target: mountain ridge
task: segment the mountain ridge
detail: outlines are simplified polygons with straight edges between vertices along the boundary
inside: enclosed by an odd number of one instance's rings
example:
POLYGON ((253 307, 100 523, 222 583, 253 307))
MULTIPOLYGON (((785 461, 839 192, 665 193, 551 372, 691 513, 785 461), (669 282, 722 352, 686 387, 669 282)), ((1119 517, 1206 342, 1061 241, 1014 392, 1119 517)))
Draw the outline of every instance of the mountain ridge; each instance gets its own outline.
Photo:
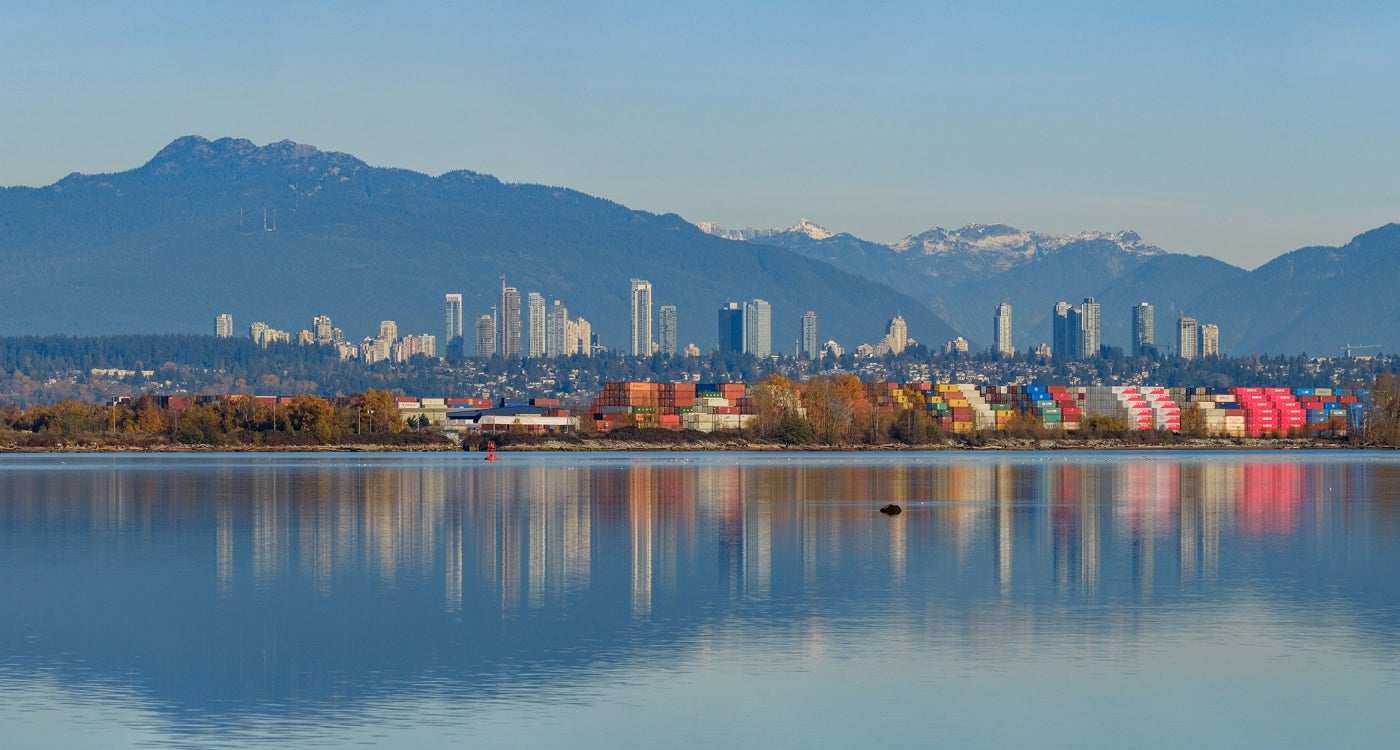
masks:
POLYGON ((211 332, 216 313, 231 312, 241 330, 254 319, 295 331, 326 313, 354 339, 377 330, 378 320, 397 319, 401 331, 442 333, 442 294, 463 292, 468 324, 498 299, 501 272, 520 290, 566 301, 573 317, 587 317, 605 344, 621 349, 628 339, 628 278, 649 278, 655 287, 655 305, 677 304, 681 342, 714 347, 716 310, 727 301, 762 297, 772 304, 774 349, 790 352, 803 310, 818 309, 824 337, 851 343, 878 340, 895 308, 903 310, 913 336, 934 342, 955 333, 920 303, 884 286, 792 253, 731 243, 706 235, 675 214, 652 214, 563 187, 510 183, 468 170, 452 170, 436 177, 404 169, 370 166, 354 156, 285 140, 259 146, 243 138, 177 138, 138 167, 117 173, 70 175, 46 187, 0 187, 0 333, 211 332), (889 310, 862 303, 871 298, 888 302, 889 310))
POLYGON ((1122 310, 1103 310, 1103 341, 1126 348, 1131 334, 1128 300, 1152 302, 1157 311, 1157 345, 1164 349, 1174 347, 1176 317, 1186 315, 1220 326, 1222 351, 1270 353, 1332 353, 1343 339, 1378 338, 1387 351, 1400 350, 1400 326, 1386 301, 1400 281, 1400 225, 1390 224, 1363 232, 1341 247, 1309 247, 1287 252, 1250 271, 1209 256, 1169 252, 1149 243, 1131 230, 1089 231, 1066 235, 1046 235, 999 224, 970 224, 957 230, 933 229, 885 245, 834 231, 822 241, 794 232, 753 232, 750 241, 780 246, 881 281, 924 302, 977 345, 989 345, 992 308, 999 301, 1010 301, 1017 315, 1012 337, 1019 350, 1050 340, 1050 307, 1059 299, 1077 304, 1084 297, 1115 300, 1122 310))

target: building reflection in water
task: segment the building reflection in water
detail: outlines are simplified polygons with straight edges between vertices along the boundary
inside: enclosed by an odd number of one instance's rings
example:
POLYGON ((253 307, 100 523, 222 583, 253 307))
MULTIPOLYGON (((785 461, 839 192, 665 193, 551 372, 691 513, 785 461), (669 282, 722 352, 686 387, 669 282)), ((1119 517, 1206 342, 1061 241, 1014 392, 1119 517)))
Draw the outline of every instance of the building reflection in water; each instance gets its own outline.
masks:
POLYGON ((1037 591, 1060 597, 1097 597, 1108 587, 1146 599, 1177 586, 1213 585, 1230 545, 1383 527, 1393 529, 1400 467, 1356 461, 1258 460, 1221 454, 1178 459, 1168 454, 1082 459, 1055 454, 972 460, 917 454, 893 460, 691 461, 636 457, 603 461, 513 456, 495 466, 436 460, 230 459, 199 471, 140 470, 116 461, 109 470, 72 473, 7 472, 0 476, 2 521, 9 534, 56 521, 86 525, 93 537, 137 545, 163 531, 204 538, 212 588, 221 599, 292 580, 324 599, 348 582, 369 580, 386 592, 408 581, 433 580, 445 613, 497 609, 503 619, 570 604, 602 581, 629 617, 645 619, 704 588, 728 602, 759 602, 817 591, 839 578, 866 575, 896 589, 950 578, 1003 599, 1037 591), (888 501, 905 507, 899 517, 884 517, 874 510, 888 501))

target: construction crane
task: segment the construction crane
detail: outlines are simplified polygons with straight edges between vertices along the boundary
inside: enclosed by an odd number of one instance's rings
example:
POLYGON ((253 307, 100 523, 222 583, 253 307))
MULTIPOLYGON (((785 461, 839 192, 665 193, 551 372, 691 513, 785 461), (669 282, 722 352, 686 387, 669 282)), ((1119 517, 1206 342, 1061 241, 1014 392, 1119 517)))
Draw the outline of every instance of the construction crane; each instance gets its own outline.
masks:
POLYGON ((1376 349, 1380 348, 1381 345, 1355 345, 1347 343, 1341 346, 1340 349, 1344 352, 1345 357, 1349 359, 1353 357, 1353 350, 1376 349))

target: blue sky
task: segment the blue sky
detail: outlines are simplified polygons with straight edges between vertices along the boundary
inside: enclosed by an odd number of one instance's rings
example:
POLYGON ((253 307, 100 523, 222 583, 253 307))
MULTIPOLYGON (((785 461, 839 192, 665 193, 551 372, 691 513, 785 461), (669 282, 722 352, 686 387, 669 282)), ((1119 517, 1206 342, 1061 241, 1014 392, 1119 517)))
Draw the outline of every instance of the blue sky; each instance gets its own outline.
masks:
POLYGON ((565 185, 639 208, 734 226, 787 225, 804 216, 835 230, 886 242, 936 226, 997 222, 1050 232, 1129 228, 1171 251, 1209 254, 1250 268, 1296 246, 1339 243, 1400 215, 1400 3, 841 3, 532 3, 147 3, 0 5, 0 185, 45 185, 73 171, 100 172, 135 168, 178 135, 237 136, 263 143, 287 139, 354 154, 372 164, 438 173, 464 167, 512 181, 565 185))

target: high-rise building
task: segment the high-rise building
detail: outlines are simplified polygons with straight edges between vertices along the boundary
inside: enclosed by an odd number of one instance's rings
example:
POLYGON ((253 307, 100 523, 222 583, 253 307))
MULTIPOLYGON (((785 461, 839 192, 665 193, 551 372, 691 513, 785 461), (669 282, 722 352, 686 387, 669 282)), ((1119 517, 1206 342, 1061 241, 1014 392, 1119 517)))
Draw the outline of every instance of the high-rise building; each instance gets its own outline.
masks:
POLYGON ((1199 344, 1199 330, 1198 321, 1183 314, 1179 319, 1178 326, 1177 347, 1178 355, 1184 359, 1195 359, 1200 355, 1199 344))
POLYGON ((771 339, 771 307, 767 301, 760 299, 754 299, 744 304, 744 350, 755 356, 766 357, 772 354, 771 339))
POLYGON ((447 293, 445 297, 445 344, 450 345, 453 340, 463 335, 463 301, 461 293, 447 293))
POLYGON ((1014 356, 1015 350, 1012 341, 1012 306, 1008 303, 1004 302, 997 305, 994 313, 993 328, 995 353, 999 356, 1008 357, 1014 356))
POLYGON ((817 316, 814 311, 808 310, 801 318, 801 337, 800 350, 807 358, 814 361, 818 359, 820 354, 820 346, 818 336, 817 316))
POLYGON ((250 325, 250 337, 256 344, 265 345, 268 337, 268 333, 271 329, 265 322, 257 321, 250 325))
POLYGON ((652 352, 652 286, 649 281, 633 278, 630 286, 631 312, 631 352, 633 356, 650 356, 652 352))
POLYGON ((399 338, 397 325, 395 321, 389 320, 380 322, 378 339, 383 341, 392 342, 399 338))
POLYGON ((1071 320, 1072 307, 1068 302, 1060 301, 1054 306, 1053 317, 1052 354, 1055 358, 1072 359, 1077 356, 1077 315, 1075 321, 1071 320))
POLYGON ((549 357, 556 357, 571 353, 566 351, 566 338, 568 330, 568 309, 561 300, 554 300, 546 316, 545 355, 549 357))
POLYGON ((889 322, 885 340, 887 344, 889 352, 895 354, 900 354, 907 348, 909 339, 908 334, 907 324, 901 315, 896 315, 889 322))
POLYGON ((416 335, 410 334, 405 336, 400 340, 392 345, 389 358, 396 362, 405 362, 416 356, 421 355, 431 357, 436 356, 436 338, 433 334, 424 334, 416 335))
POLYGON ((518 290, 514 287, 504 287, 502 293, 501 306, 498 313, 499 325, 497 340, 498 351, 505 357, 518 357, 522 355, 521 342, 521 299, 518 290))
POLYGON ((484 358, 489 357, 497 352, 496 337, 496 322, 490 314, 483 314, 475 322, 475 356, 484 358))
POLYGON ((565 347, 567 355, 580 354, 584 356, 592 356, 593 350, 593 337, 590 322, 581 317, 573 321, 568 321, 567 326, 565 347))
POLYGON ((728 302, 718 310, 718 350, 722 353, 740 353, 744 351, 744 311, 743 306, 736 302, 728 302))
POLYGON ((541 357, 545 354, 546 334, 545 305, 543 296, 536 292, 530 292, 527 296, 528 330, 527 345, 526 351, 529 357, 541 357))
POLYGON ((1215 356, 1219 356, 1219 329, 1217 325, 1213 324, 1205 324, 1200 326, 1200 352, 1202 357, 1215 356))
POLYGON ((315 344, 328 344, 334 342, 334 329, 331 318, 326 315, 320 315, 313 318, 313 326, 312 331, 315 344))
POLYGON ((1148 302, 1142 302, 1133 308, 1132 315, 1132 355, 1141 356, 1151 353, 1155 348, 1155 328, 1153 307, 1148 302))
POLYGON ((1100 328, 1100 306, 1092 297, 1085 297, 1079 309, 1080 317, 1079 325, 1080 337, 1079 357, 1090 358, 1099 356, 1101 343, 1100 328))
POLYGON ((222 313, 217 316, 216 321, 216 336, 219 338, 233 338, 234 323, 232 314, 226 313, 222 313))
POLYGON ((662 355, 673 356, 677 354, 678 348, 677 309, 675 305, 661 305, 658 312, 658 326, 659 350, 662 355))

